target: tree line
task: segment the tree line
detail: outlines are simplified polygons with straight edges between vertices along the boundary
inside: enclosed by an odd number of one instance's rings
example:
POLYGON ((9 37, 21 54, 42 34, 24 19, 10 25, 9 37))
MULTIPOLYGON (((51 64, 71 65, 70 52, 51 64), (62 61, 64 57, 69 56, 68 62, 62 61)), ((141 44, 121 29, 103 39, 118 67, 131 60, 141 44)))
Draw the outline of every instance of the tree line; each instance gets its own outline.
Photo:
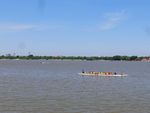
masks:
POLYGON ((53 60, 90 60, 88 61, 97 60, 108 60, 123 61, 141 61, 143 59, 149 59, 149 57, 145 56, 146 57, 131 56, 122 56, 118 55, 114 56, 100 56, 102 57, 94 56, 90 57, 84 56, 36 56, 32 55, 24 56, 6 56, 2 55, 4 56, 0 56, 0 59, 28 59, 26 60, 33 59, 31 60, 38 59, 53 60))

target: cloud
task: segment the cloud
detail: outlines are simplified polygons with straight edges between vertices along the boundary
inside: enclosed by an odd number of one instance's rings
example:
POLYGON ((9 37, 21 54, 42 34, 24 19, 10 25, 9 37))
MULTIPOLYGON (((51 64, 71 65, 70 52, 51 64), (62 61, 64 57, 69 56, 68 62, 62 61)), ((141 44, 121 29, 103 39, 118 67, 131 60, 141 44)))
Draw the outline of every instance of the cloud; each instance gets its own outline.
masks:
POLYGON ((25 24, 0 24, 0 33, 16 32, 26 31, 30 30, 31 32, 31 30, 33 31, 37 31, 50 30, 48 31, 56 30, 54 31, 61 30, 66 30, 66 27, 65 26, 57 25, 48 24, 46 25, 39 25, 25 24))
POLYGON ((37 29, 37 26, 33 25, 29 25, 19 24, 4 24, 0 25, 0 30, 5 31, 19 31, 28 30, 32 30, 37 29))
POLYGON ((118 26, 121 21, 125 19, 125 11, 124 10, 120 12, 110 13, 106 13, 104 16, 104 17, 106 20, 100 27, 101 30, 109 30, 114 28, 118 26))
POLYGON ((6 29, 15 30, 27 30, 36 29, 36 26, 30 25, 14 25, 10 26, 7 26, 6 29))

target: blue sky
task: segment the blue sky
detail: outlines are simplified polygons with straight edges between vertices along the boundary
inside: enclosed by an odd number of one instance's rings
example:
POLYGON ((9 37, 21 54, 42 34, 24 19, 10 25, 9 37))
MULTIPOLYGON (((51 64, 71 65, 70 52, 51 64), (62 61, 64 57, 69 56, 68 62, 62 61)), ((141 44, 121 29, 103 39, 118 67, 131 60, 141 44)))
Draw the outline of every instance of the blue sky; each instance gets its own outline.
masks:
POLYGON ((12 54, 15 53, 18 55, 28 55, 29 52, 35 55, 46 55, 85 56, 102 56, 125 55, 133 55, 144 56, 150 55, 150 13, 149 0, 0 0, 0 55, 10 53, 12 54))

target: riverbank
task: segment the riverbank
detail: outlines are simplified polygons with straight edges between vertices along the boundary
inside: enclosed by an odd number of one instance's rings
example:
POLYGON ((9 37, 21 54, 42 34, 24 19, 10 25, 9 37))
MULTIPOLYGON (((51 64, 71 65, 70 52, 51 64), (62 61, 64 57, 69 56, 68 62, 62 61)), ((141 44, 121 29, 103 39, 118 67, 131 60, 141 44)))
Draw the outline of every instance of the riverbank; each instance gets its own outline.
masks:
POLYGON ((16 60, 20 61, 18 60, 33 60, 46 61, 91 61, 89 62, 96 61, 102 61, 115 62, 119 62, 117 61, 122 62, 150 62, 150 60, 146 61, 141 61, 143 60, 139 61, 134 60, 136 61, 124 60, 89 60, 83 59, 85 60, 79 59, 0 59, 0 61, 14 60, 18 61, 16 60))
POLYGON ((146 56, 140 56, 142 57, 134 56, 118 56, 120 55, 112 56, 37 56, 29 55, 27 56, 0 56, 0 59, 3 59, 1 60, 6 59, 4 60, 8 59, 11 60, 9 59, 22 60, 60 60, 63 61, 61 60, 69 61, 67 60, 78 61, 150 61, 150 57, 146 56))

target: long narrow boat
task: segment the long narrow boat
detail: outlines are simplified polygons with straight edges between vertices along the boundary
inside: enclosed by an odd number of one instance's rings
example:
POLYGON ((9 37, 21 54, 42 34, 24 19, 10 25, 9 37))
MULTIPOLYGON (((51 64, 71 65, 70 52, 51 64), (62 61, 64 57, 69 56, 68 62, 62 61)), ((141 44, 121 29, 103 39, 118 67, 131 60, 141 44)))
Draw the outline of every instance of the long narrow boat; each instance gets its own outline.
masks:
POLYGON ((107 75, 99 74, 95 74, 83 73, 78 73, 79 75, 84 76, 92 76, 105 77, 115 77, 119 76, 117 77, 121 76, 119 77, 128 76, 127 74, 118 74, 114 75, 116 74, 112 75, 113 74, 107 75))

